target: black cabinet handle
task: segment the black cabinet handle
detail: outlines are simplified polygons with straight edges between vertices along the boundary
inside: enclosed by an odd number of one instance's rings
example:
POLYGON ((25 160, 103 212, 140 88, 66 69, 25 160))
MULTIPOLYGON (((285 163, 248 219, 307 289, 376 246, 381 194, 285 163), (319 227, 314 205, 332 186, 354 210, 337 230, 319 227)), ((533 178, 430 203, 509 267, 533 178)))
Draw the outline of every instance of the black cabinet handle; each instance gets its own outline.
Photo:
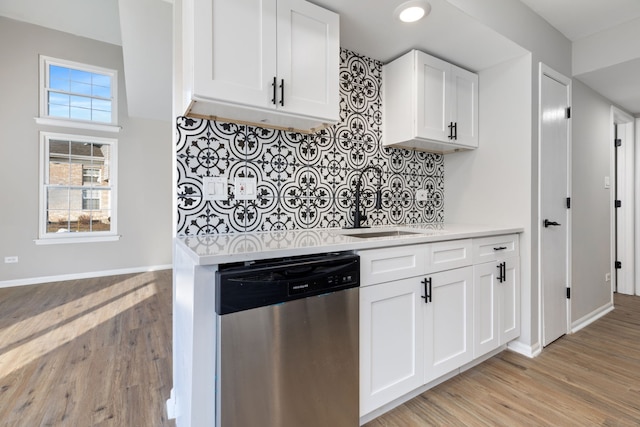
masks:
POLYGON ((432 279, 430 278, 426 278, 421 281, 421 282, 424 286, 424 290, 425 296, 422 296, 423 299, 425 299, 425 303, 428 303, 432 301, 432 293, 431 295, 432 287, 432 279))
POLYGON ((449 139, 453 139, 453 122, 450 122, 449 126, 448 124, 449 131, 448 139, 449 137, 449 139))
POLYGON ((284 106, 284 79, 281 79, 280 89, 281 89, 280 105, 283 106, 284 106))
POLYGON ((498 263, 497 267, 499 271, 498 277, 497 279, 499 283, 502 283, 506 281, 506 262, 503 262, 499 264, 498 263))
POLYGON ((274 76, 273 78, 272 85, 273 90, 272 94, 272 98, 271 102, 275 105, 277 104, 276 100, 277 92, 277 77, 274 76))
POLYGON ((560 226, 561 224, 557 222, 553 221, 548 221, 550 220, 546 219, 544 221, 544 227, 546 228, 550 226, 560 226))
POLYGON ((501 246, 499 247, 495 247, 493 248, 495 252, 496 251, 506 250, 508 248, 505 246, 501 246))
POLYGON ((453 139, 456 140, 457 140, 457 122, 453 124, 453 131, 454 131, 453 135, 453 139))

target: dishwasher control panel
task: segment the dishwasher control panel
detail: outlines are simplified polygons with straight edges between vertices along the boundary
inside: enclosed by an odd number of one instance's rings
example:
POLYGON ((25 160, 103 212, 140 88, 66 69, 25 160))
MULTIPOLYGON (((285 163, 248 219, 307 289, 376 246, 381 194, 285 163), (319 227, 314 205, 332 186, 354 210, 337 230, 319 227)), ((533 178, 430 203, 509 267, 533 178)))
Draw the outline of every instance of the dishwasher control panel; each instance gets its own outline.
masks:
POLYGON ((216 275, 216 312, 221 315, 284 302, 288 301, 347 289, 359 286, 360 266, 358 255, 350 253, 327 254, 271 260, 243 265, 221 265, 216 275))

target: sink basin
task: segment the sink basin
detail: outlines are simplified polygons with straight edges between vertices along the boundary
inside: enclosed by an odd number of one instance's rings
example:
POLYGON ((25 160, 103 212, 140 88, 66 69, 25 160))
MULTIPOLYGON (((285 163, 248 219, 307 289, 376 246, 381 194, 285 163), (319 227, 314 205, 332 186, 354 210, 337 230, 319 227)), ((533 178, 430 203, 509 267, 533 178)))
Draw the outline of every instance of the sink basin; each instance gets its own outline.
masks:
POLYGON ((347 234, 343 234, 346 236, 358 238, 366 238, 387 237, 398 236, 420 234, 424 234, 419 232, 414 232, 395 230, 390 231, 370 231, 357 233, 347 234))

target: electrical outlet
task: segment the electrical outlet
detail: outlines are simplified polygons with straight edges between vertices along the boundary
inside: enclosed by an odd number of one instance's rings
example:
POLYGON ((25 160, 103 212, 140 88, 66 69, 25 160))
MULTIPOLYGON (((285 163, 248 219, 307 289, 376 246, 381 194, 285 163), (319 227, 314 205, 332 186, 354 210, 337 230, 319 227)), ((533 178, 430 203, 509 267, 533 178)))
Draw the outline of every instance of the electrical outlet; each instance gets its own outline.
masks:
POLYGON ((19 261, 18 256, 8 256, 4 258, 4 262, 8 264, 11 263, 18 263, 19 261))
POLYGON ((416 191, 416 196, 415 194, 416 201, 427 201, 428 199, 428 191, 424 189, 420 189, 416 191))
POLYGON ((605 276, 605 280, 606 282, 610 282, 611 280, 611 273, 606 273, 605 276))
POLYGON ((236 177, 234 180, 234 196, 236 200, 255 200, 257 197, 257 178, 242 178, 236 177))

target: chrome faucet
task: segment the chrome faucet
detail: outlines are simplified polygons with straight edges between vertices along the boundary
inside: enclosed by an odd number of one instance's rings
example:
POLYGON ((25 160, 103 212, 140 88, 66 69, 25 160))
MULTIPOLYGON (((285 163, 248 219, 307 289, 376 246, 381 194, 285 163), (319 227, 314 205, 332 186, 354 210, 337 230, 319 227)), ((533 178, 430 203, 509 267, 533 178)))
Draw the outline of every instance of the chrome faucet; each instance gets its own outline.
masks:
POLYGON ((382 177, 383 171, 379 166, 369 165, 360 171, 360 173, 356 182, 355 193, 355 200, 353 216, 353 226, 344 228, 368 228, 370 227, 361 225, 362 221, 366 221, 367 217, 364 208, 361 213, 361 199, 360 201, 361 194, 362 178, 365 173, 370 170, 375 170, 378 174, 378 187, 376 191, 376 200, 374 209, 378 210, 382 209, 382 193, 381 195, 382 177))

